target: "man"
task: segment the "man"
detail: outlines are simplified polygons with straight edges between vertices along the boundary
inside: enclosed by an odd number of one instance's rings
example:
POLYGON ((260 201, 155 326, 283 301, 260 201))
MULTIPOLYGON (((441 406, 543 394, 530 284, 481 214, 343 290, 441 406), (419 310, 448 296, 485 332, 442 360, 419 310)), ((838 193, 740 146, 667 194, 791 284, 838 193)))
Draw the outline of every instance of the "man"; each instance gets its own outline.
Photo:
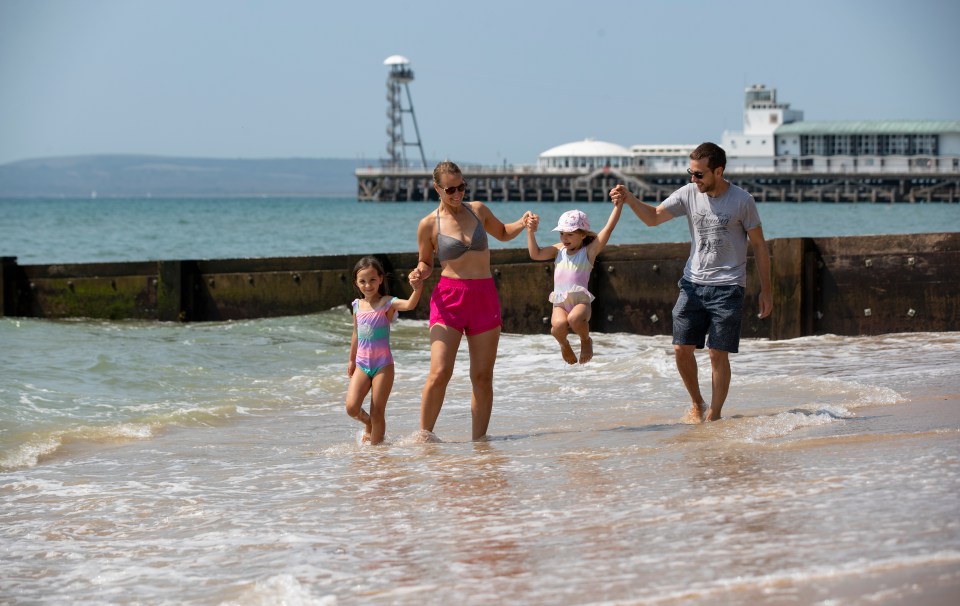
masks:
POLYGON ((691 251, 679 284, 680 293, 673 311, 673 341, 677 368, 692 401, 690 417, 700 423, 706 412, 706 405, 700 390, 695 350, 708 346, 712 370, 712 398, 707 419, 713 421, 721 418, 721 410, 728 393, 731 376, 729 354, 738 352, 746 274, 747 239, 752 248, 761 282, 759 318, 769 317, 773 307, 770 274, 770 260, 755 202, 750 194, 723 178, 727 156, 722 148, 710 142, 699 145, 690 155, 690 183, 677 190, 657 207, 642 203, 621 184, 611 190, 610 199, 626 203, 647 226, 656 226, 681 215, 686 215, 691 235, 691 251))

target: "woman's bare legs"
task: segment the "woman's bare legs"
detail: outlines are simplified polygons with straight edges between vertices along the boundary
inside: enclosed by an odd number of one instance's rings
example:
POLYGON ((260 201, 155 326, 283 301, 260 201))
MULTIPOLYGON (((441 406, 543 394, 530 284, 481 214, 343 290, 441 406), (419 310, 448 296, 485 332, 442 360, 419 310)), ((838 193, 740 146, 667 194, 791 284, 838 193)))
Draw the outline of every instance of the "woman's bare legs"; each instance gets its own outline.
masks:
POLYGON ((463 335, 458 331, 442 324, 434 324, 430 329, 431 351, 430 371, 422 392, 420 424, 420 429, 432 432, 442 407, 447 386, 452 375, 457 352, 463 335))
POLYGON ((493 401, 493 373, 496 360, 501 328, 499 327, 483 333, 467 336, 470 359, 470 373, 472 388, 471 410, 472 414, 472 436, 474 440, 480 439, 486 435, 492 411, 493 401))

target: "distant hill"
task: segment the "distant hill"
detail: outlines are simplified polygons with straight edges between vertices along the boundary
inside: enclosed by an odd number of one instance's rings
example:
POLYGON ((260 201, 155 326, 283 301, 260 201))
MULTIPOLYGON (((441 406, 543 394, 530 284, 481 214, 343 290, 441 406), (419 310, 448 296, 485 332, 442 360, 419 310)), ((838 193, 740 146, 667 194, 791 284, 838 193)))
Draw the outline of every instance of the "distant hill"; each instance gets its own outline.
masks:
POLYGON ((212 197, 280 195, 297 196, 353 196, 356 192, 355 168, 375 163, 366 161, 345 159, 209 159, 127 155, 96 155, 28 160, 0 165, 0 198, 23 197, 89 197, 94 194, 99 197, 180 197, 189 196, 212 197))

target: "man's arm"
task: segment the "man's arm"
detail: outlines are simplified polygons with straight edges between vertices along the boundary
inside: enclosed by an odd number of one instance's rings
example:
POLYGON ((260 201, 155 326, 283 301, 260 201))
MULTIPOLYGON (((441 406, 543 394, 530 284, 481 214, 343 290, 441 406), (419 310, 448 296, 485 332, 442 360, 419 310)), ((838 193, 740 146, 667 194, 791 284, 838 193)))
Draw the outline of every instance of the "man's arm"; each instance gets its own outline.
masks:
POLYGON ((760 281, 761 290, 759 298, 759 302, 760 310, 758 316, 760 318, 766 318, 772 313, 773 307, 770 258, 761 225, 748 231, 747 233, 752 249, 756 263, 760 281))
POLYGON ((641 221, 651 227, 659 225, 674 218, 674 216, 666 209, 662 203, 655 207, 644 203, 637 198, 621 183, 611 190, 610 196, 613 201, 620 201, 629 206, 641 221))

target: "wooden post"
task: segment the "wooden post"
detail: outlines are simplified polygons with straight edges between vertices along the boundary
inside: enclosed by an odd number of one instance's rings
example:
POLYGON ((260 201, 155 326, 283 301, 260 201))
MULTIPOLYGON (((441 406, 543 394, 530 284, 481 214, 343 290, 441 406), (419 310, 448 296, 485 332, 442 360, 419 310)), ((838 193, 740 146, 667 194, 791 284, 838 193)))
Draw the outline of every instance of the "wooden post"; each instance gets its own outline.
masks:
POLYGON ((801 336, 809 336, 818 334, 818 314, 820 310, 820 285, 821 275, 820 268, 822 261, 814 241, 809 239, 804 250, 802 296, 803 300, 801 336))
POLYGON ((183 299, 182 263, 178 261, 158 261, 157 266, 158 283, 157 288, 157 313, 159 321, 183 321, 183 299))
POLYGON ((15 282, 17 265, 16 261, 16 257, 0 257, 0 317, 17 315, 16 296, 17 291, 15 282))
POLYGON ((773 341, 800 337, 803 333, 803 299, 804 253, 805 243, 803 238, 773 239, 772 246, 771 273, 773 304, 773 310, 771 320, 770 337, 773 341))

